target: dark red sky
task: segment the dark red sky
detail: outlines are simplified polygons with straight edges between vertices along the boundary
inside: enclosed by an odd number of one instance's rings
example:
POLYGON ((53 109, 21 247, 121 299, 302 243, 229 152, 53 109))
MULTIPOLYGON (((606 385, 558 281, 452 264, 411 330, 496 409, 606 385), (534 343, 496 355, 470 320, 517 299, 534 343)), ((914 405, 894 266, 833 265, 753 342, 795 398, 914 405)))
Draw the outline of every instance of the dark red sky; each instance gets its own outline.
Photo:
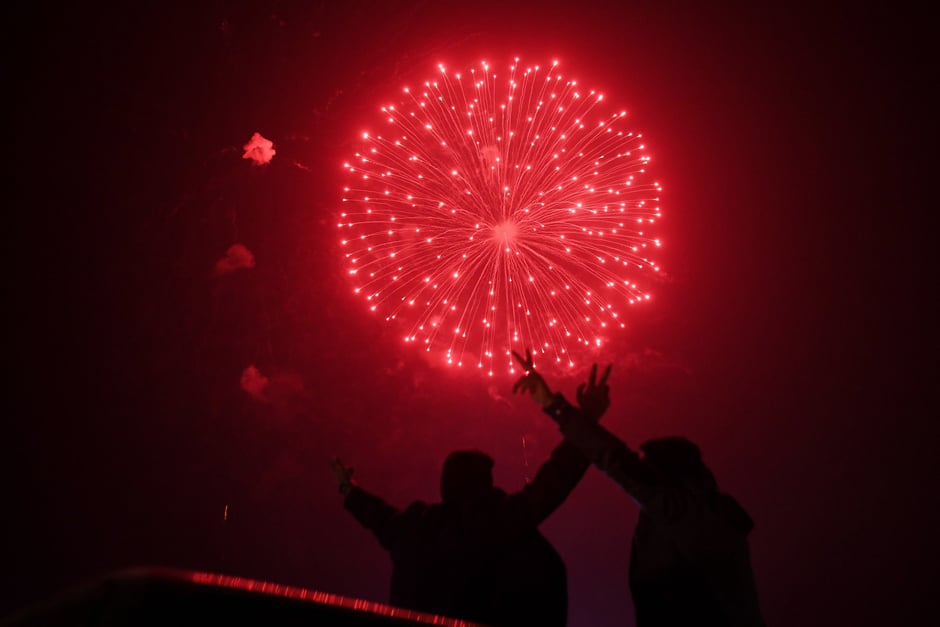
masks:
MULTIPOLYGON (((662 263, 670 278, 600 358, 615 362, 607 426, 634 444, 654 435, 683 434, 700 443, 721 484, 748 508, 758 524, 750 542, 766 618, 774 625, 905 624, 925 611, 937 560, 936 423, 926 399, 937 378, 928 221, 937 204, 925 191, 933 130, 922 94, 935 75, 922 16, 845 6, 764 9, 587 3, 214 2, 168 8, 159 3, 39 10, 6 19, 21 42, 11 59, 13 202, 7 206, 9 343, 4 512, 2 614, 68 584, 129 565, 152 564, 225 572, 377 600, 385 599, 390 565, 377 543, 344 512, 326 466, 332 453, 355 465, 360 482, 398 504, 436 497, 440 461, 454 447, 481 447, 495 457, 498 484, 516 490, 524 480, 523 436, 532 472, 559 439, 552 425, 528 401, 511 397, 509 380, 490 382, 427 365, 352 297, 341 273, 333 218, 353 137, 392 91, 444 61, 456 66, 491 58, 561 59, 570 72, 628 108, 652 148, 657 177, 665 185, 662 263), (213 278, 213 265, 235 241, 254 251, 257 267, 213 278), (278 153, 266 168, 251 168, 239 149, 255 130, 274 140, 278 153), (239 387, 239 376, 250 363, 272 378, 274 403, 258 403, 239 387)), ((543 529, 568 563, 572 626, 632 625, 626 573, 635 506, 594 470, 543 529)), ((578 379, 552 381, 571 397, 578 379)))

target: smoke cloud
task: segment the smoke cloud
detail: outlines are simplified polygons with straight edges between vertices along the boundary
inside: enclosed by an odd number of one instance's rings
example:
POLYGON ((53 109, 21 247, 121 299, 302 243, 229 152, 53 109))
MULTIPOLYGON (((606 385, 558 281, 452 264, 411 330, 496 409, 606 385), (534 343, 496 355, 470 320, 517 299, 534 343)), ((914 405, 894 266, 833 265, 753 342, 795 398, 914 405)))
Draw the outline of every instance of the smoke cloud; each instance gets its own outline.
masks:
POLYGON ((242 244, 236 243, 229 247, 226 252, 226 256, 218 260, 215 265, 215 271, 216 275, 226 274, 241 269, 247 269, 255 267, 255 261, 253 253, 246 247, 242 244))
POLYGON ((273 142, 265 138, 259 133, 255 132, 249 141, 242 147, 245 151, 243 155, 243 159, 250 159, 253 166, 261 166, 270 163, 277 151, 273 148, 273 142))
POLYGON ((268 377, 264 375, 253 365, 249 365, 242 373, 240 381, 241 388, 258 401, 269 402, 265 392, 270 382, 268 377))
POLYGON ((487 387, 487 391, 488 395, 492 400, 506 404, 508 406, 512 407, 512 405, 508 399, 500 393, 499 389, 496 385, 491 385, 487 387))
POLYGON ((268 376, 263 373, 253 364, 245 368, 240 379, 240 386, 251 397, 256 400, 272 407, 276 411, 282 413, 290 413, 295 412, 306 405, 309 401, 302 378, 297 373, 286 371, 275 371, 268 376))

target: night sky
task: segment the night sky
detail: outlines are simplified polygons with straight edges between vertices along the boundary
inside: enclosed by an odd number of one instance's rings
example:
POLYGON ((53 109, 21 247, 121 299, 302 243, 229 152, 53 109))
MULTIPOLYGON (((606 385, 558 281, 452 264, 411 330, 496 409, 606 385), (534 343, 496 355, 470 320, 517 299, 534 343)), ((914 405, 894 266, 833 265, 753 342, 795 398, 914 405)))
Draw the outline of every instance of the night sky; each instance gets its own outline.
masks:
MULTIPOLYGON (((649 143, 665 216, 658 226, 665 279, 652 286, 654 297, 593 358, 613 365, 612 405, 603 423, 634 445, 652 436, 684 435, 699 443, 722 488, 736 496, 757 521, 750 545, 765 617, 773 625, 885 625, 919 621, 935 591, 937 558, 936 417, 926 400, 937 382, 935 280, 927 274, 936 246, 927 227, 938 203, 924 189, 936 174, 932 107, 922 95, 937 80, 924 18, 894 6, 875 13, 852 5, 712 8, 689 4, 569 2, 220 2, 69 5, 7 15, 7 31, 21 42, 8 56, 6 101, 14 110, 8 162, 14 193, 6 206, 8 385, 5 427, 1 615, 97 575, 139 564, 222 572, 381 601, 386 599, 391 564, 377 542, 345 512, 326 463, 336 453, 355 468, 360 483, 398 505, 437 499, 440 462, 454 448, 481 448, 494 456, 497 485, 518 490, 560 439, 553 424, 528 399, 511 396, 511 380, 432 365, 354 295, 344 274, 336 222, 345 160, 356 147, 355 138, 401 85, 432 76, 438 61, 456 67, 519 56, 533 63, 559 58, 568 72, 626 108, 649 143), (274 142, 277 155, 263 168, 242 159, 242 145, 257 131, 274 142), (215 265, 236 242, 253 252, 256 266, 218 275, 215 265), (251 364, 270 381, 261 400, 241 387, 242 372, 251 364)), ((636 506, 594 468, 542 530, 568 563, 571 626, 633 625, 626 573, 636 506)), ((549 380, 570 398, 587 370, 549 380)))

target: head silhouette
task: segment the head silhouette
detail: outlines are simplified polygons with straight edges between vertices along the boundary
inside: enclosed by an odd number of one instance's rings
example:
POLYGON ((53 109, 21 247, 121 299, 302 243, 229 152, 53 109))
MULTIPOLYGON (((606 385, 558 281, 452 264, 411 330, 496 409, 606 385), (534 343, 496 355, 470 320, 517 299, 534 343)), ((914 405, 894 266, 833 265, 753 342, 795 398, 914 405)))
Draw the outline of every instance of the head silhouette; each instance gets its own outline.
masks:
POLYGON ((678 483, 693 484, 708 488, 717 489, 717 484, 713 475, 703 461, 700 449, 692 442, 685 438, 679 437, 665 437, 650 440, 643 443, 640 447, 644 454, 644 460, 669 479, 678 483))
POLYGON ((488 455, 476 450, 462 450, 450 453, 444 462, 441 479, 441 496, 444 503, 459 503, 475 500, 488 494, 493 490, 492 468, 495 462, 488 455))

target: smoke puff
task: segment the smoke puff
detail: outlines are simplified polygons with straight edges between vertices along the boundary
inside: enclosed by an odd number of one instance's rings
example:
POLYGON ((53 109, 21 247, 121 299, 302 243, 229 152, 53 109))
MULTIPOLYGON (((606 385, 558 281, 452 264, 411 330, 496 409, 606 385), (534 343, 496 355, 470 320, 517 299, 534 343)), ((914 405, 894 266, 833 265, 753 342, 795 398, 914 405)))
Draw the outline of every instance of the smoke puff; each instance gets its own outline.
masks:
POLYGON ((504 403, 511 406, 511 402, 500 393, 496 385, 491 385, 487 387, 487 392, 490 398, 495 401, 504 403))
POLYGON ((278 413, 294 413, 301 407, 305 406, 308 401, 303 380, 297 373, 285 371, 275 372, 268 377, 263 373, 253 364, 246 367, 241 376, 240 387, 254 399, 272 407, 278 413))
POLYGON ((248 248, 241 244, 236 243, 228 248, 226 252, 226 256, 218 260, 215 265, 215 272, 220 275, 235 271, 234 270, 252 268, 255 266, 255 260, 253 254, 248 248))
POLYGON ((273 148, 273 142, 265 138, 259 133, 255 132, 249 141, 242 147, 245 151, 243 155, 243 159, 250 159, 255 167, 270 163, 277 151, 273 148))
POLYGON ((257 400, 266 402, 268 400, 265 395, 265 391, 269 384, 269 379, 264 375, 253 365, 249 365, 242 373, 240 381, 241 388, 251 396, 257 400))

